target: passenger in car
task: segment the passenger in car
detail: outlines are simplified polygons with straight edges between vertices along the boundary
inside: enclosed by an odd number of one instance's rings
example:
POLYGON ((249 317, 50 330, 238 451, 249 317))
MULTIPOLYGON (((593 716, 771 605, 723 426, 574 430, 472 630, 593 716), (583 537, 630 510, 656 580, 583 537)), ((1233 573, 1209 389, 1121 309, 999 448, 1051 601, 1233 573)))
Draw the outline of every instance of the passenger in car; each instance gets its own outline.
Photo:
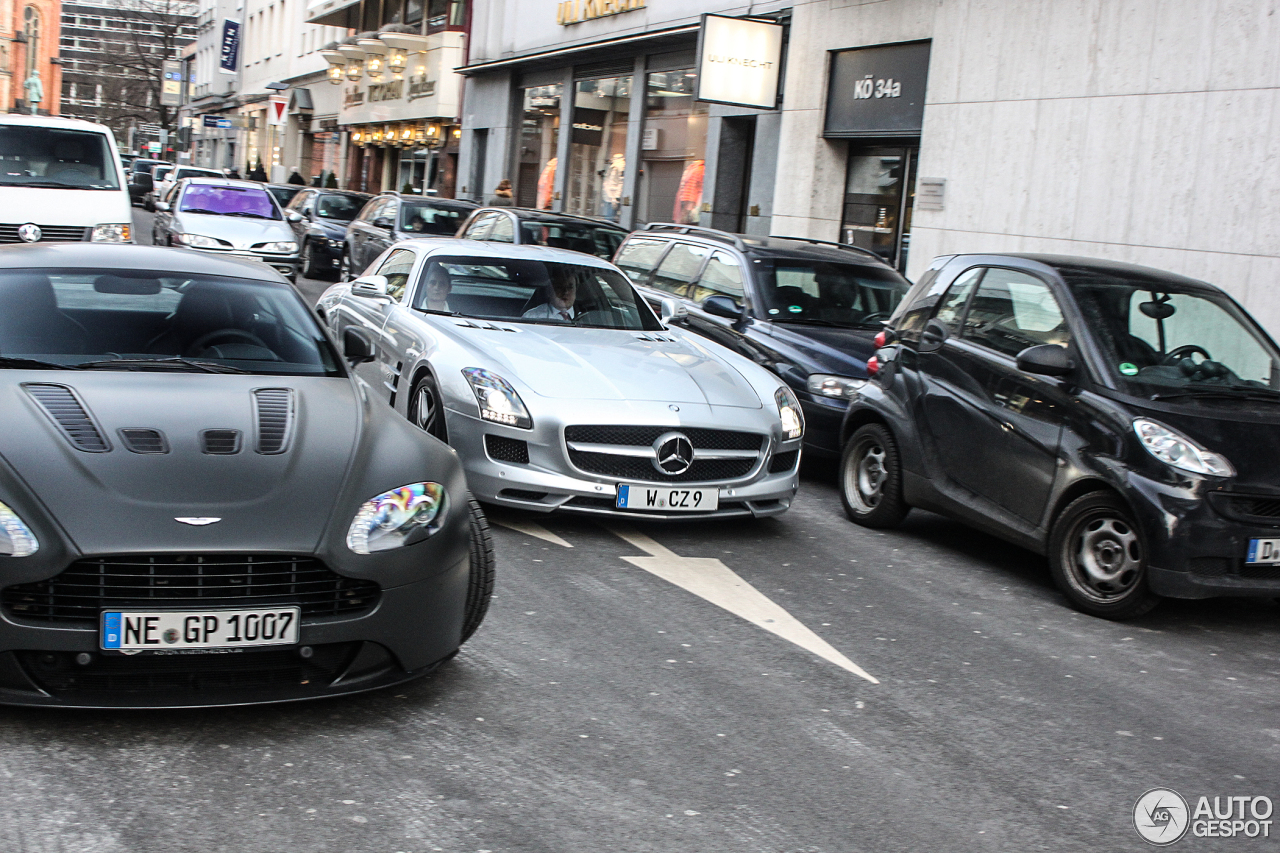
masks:
POLYGON ((431 311, 452 312, 448 302, 448 298, 452 290, 452 282, 449 274, 443 266, 438 264, 433 264, 427 275, 425 286, 426 301, 424 306, 425 310, 431 311))
POLYGON ((570 276, 555 278, 543 292, 545 301, 526 310, 522 316, 527 319, 547 319, 571 322, 576 315, 575 307, 577 288, 576 280, 570 276))

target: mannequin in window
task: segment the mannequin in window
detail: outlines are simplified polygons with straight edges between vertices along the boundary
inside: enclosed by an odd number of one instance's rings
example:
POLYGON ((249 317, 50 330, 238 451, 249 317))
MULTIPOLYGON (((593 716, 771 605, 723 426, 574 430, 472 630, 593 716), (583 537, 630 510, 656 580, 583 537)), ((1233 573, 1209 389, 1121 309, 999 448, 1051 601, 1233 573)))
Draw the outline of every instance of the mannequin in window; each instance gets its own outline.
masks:
POLYGON ((558 163, 558 158, 551 158, 544 167, 538 180, 537 189, 537 201, 536 205, 538 209, 551 209, 556 170, 558 163))
POLYGON ((33 69, 30 76, 23 83, 30 114, 34 115, 38 114, 39 104, 43 100, 44 94, 43 85, 40 79, 38 70, 33 69))
POLYGON ((625 173, 625 156, 621 153, 615 153, 610 160, 603 174, 601 215, 612 221, 617 221, 620 213, 619 207, 622 193, 625 173))
POLYGON ((702 199, 705 161, 700 159, 687 162, 680 181, 673 212, 673 221, 682 224, 698 224, 699 218, 697 208, 702 199))

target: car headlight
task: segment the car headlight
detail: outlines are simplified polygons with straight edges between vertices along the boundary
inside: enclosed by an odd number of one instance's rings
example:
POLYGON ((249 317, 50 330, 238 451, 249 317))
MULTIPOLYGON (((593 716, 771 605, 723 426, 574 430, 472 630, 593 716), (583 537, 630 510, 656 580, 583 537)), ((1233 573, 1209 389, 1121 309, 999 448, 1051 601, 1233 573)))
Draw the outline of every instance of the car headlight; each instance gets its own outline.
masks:
POLYGON ((365 502, 353 518, 346 539, 350 551, 364 555, 413 544, 429 537, 439 529, 446 513, 446 494, 443 486, 433 482, 421 482, 403 486, 381 494, 365 502))
POLYGON ((1134 420, 1133 427, 1143 447, 1155 458, 1175 468, 1195 473, 1219 477, 1231 477, 1236 473, 1230 462, 1224 457, 1203 448, 1189 438, 1155 421, 1140 418, 1134 420))
POLYGON ((335 249, 342 248, 344 244, 344 239, 336 239, 328 238, 327 241, 330 248, 335 249))
POLYGON ((221 245, 221 241, 210 237, 195 234, 183 233, 173 235, 175 241, 183 245, 194 248, 217 248, 221 245))
POLYGON ((39 543, 33 532, 11 508, 4 503, 0 501, 0 556, 23 557, 36 553, 39 548, 39 543))
POLYGON ((853 399, 861 388, 866 384, 866 380, 827 374, 810 374, 807 379, 807 389, 812 394, 825 397, 848 400, 853 399))
POLYGON ((804 417, 797 397, 789 387, 780 386, 775 393, 775 398, 786 439, 794 439, 799 438, 803 435, 804 427, 804 417))
POLYGON ((462 371, 477 398, 480 414, 483 419, 524 429, 532 429, 532 418, 515 389, 502 377, 481 368, 466 368, 462 371))
POLYGON ((277 242, 269 242, 264 244, 260 247, 261 251, 272 253, 292 253, 297 251, 298 247, 296 242, 292 241, 279 241, 277 242))
POLYGON ((131 225, 123 223, 115 224, 98 224, 93 229, 91 238, 92 242, 116 242, 120 243, 129 242, 131 238, 131 225))

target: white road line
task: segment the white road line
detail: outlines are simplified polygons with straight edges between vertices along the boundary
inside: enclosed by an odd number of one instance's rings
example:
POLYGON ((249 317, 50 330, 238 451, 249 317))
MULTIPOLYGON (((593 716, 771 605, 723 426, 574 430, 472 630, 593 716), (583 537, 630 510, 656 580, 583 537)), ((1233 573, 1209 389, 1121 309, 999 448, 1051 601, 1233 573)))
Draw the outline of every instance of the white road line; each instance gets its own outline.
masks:
POLYGON ((575 547, 563 538, 535 523, 531 522, 490 517, 490 522, 539 539, 568 548, 575 547))
POLYGON ((744 581, 718 559, 681 557, 646 535, 627 527, 606 525, 607 529, 633 546, 651 555, 646 557, 623 556, 623 559, 817 655, 874 684, 879 681, 859 667, 775 603, 744 581))

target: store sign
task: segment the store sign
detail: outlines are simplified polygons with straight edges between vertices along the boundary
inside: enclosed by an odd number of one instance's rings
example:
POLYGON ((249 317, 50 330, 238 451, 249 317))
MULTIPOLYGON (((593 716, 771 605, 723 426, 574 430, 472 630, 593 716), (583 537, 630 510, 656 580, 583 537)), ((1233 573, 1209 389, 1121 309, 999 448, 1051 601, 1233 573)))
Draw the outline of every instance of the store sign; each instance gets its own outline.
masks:
POLYGON ((772 22, 704 14, 699 44, 699 57, 697 81, 697 100, 768 109, 777 108, 782 45, 784 26, 772 22))
POLYGON ((836 51, 832 56, 824 136, 828 138, 847 138, 919 135, 922 128, 930 50, 930 41, 836 51))
POLYGON ((573 111, 573 120, 571 128, 571 143, 599 146, 603 143, 603 135, 605 123, 607 119, 607 111, 579 107, 575 107, 573 111))
POLYGON ((436 91, 436 81, 424 75, 416 75, 408 77, 408 85, 407 100, 412 101, 421 98, 434 96, 436 91))
POLYGON ((367 103, 374 103, 399 100, 403 95, 403 81, 388 81, 390 82, 376 83, 368 86, 367 103))
POLYGON ((159 103, 163 106, 177 106, 181 105, 182 81, 182 76, 179 62, 174 60, 164 60, 162 64, 162 84, 159 103))
POLYGON ((240 44, 240 32, 241 24, 238 20, 224 19, 220 49, 219 69, 222 73, 235 74, 238 67, 240 44))
POLYGON ((230 118, 226 117, 211 115, 201 115, 202 121, 202 126, 208 128, 229 128, 233 126, 230 118))
POLYGON ((565 0, 557 5, 557 23, 566 26, 594 19, 642 9, 646 7, 646 0, 565 0))
POLYGON ((343 105, 348 108, 358 106, 364 104, 365 100, 365 95, 363 89, 358 86, 352 86, 344 91, 343 105))

